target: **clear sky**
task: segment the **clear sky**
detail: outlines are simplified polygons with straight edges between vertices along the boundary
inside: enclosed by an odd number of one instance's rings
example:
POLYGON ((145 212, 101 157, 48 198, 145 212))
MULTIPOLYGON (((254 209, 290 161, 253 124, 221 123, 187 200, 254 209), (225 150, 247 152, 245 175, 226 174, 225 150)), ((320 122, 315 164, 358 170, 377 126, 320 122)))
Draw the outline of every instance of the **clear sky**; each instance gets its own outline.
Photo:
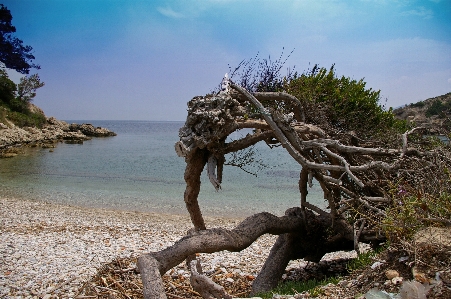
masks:
POLYGON ((394 107, 451 92, 451 0, 301 0, 297 1, 255 0, 202 0, 144 1, 96 0, 0 0, 12 12, 12 23, 17 29, 16 36, 34 48, 35 62, 43 68, 37 72, 46 85, 40 89, 34 103, 43 109, 46 115, 68 120, 186 120, 186 104, 192 97, 208 93, 219 84, 229 65, 235 67, 242 59, 250 59, 258 53, 260 58, 278 58, 284 48, 286 54, 295 49, 286 65, 302 72, 315 64, 328 68, 334 63, 337 74, 357 79, 365 78, 368 87, 381 91, 383 101, 394 107))

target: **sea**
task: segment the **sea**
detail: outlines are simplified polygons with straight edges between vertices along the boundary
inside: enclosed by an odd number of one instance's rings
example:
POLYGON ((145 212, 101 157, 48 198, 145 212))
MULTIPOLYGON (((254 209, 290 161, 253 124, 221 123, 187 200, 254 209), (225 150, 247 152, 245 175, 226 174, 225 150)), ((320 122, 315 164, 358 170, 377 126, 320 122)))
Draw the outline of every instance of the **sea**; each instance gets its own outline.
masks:
MULTIPOLYGON (((174 149, 174 144, 179 140, 178 132, 185 122, 67 120, 68 123, 89 123, 93 125, 107 128, 117 133, 115 137, 94 138, 81 144, 72 144, 58 143, 55 149, 33 148, 24 148, 23 153, 13 158, 0 159, 0 197, 10 197, 31 199, 76 206, 171 214, 187 214, 183 198, 185 188, 184 171, 186 164, 184 158, 178 157, 174 149)), ((235 166, 225 166, 220 190, 216 191, 209 181, 205 170, 202 176, 201 190, 198 199, 203 215, 214 217, 240 218, 264 211, 281 216, 287 208, 301 205, 298 185, 300 166, 282 147, 269 148, 263 141, 253 148, 253 163, 248 166, 245 171, 235 166)), ((324 207, 325 203, 318 182, 309 191, 308 200, 317 205, 324 207)), ((238 139, 250 132, 245 130, 233 133, 228 140, 238 139)), ((230 161, 232 155, 225 158, 230 161)))

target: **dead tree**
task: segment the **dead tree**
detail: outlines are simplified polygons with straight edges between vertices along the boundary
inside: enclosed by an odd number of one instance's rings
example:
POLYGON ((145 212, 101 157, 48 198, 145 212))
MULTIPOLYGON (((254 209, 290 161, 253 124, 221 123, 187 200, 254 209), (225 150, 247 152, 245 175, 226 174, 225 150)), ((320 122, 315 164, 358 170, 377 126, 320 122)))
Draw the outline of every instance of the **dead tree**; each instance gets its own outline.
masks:
POLYGON ((430 151, 419 146, 409 147, 408 136, 417 133, 419 129, 408 131, 397 139, 398 143, 379 143, 362 140, 353 132, 343 132, 332 126, 323 107, 298 99, 290 94, 276 92, 252 93, 230 81, 226 81, 226 86, 220 93, 194 98, 188 103, 188 115, 185 125, 179 130, 180 141, 174 146, 178 155, 186 159, 184 200, 194 227, 186 236, 162 251, 145 254, 137 260, 143 282, 145 298, 166 298, 161 277, 167 271, 186 260, 192 274, 192 286, 205 298, 230 298, 221 287, 202 274, 200 263, 196 259, 196 253, 210 253, 223 250, 240 251, 251 245, 259 236, 269 233, 279 236, 252 287, 252 293, 270 290, 276 286, 290 260, 300 258, 318 262, 326 252, 357 249, 358 242, 381 242, 386 238, 376 229, 376 225, 385 214, 384 210, 392 204, 390 193, 392 182, 402 180, 411 184, 424 184, 430 174, 447 165, 451 165, 449 157, 440 151, 430 151), (201 174, 206 166, 210 181, 216 189, 220 189, 226 154, 240 151, 262 141, 268 144, 280 144, 302 167, 299 180, 300 206, 288 209, 283 217, 278 217, 268 213, 260 213, 247 218, 234 229, 207 229, 197 200, 201 183, 201 174), (308 199, 308 186, 314 179, 319 182, 328 205, 326 210, 311 204, 308 199), (237 140, 226 142, 228 136, 235 131, 247 128, 253 129, 251 134, 237 140))

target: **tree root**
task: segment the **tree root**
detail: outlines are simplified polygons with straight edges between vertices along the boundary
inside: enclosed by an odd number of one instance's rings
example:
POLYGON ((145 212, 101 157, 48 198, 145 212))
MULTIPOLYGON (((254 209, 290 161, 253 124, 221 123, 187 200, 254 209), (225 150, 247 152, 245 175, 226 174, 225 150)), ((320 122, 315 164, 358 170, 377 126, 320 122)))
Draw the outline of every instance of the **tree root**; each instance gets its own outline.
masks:
POLYGON ((195 259, 190 262, 190 267, 191 273, 190 282, 194 290, 198 292, 204 299, 214 299, 212 298, 221 299, 232 299, 232 296, 228 295, 225 291, 223 287, 217 284, 212 280, 208 277, 198 272, 197 269, 199 265, 199 261, 195 259))
MULTIPOLYGON (((158 252, 154 252, 143 255, 138 259, 138 265, 144 285, 144 299, 165 298, 159 292, 164 292, 162 286, 161 275, 181 263, 188 257, 198 253, 211 253, 226 250, 233 252, 241 251, 249 246, 260 236, 267 233, 275 235, 281 235, 275 245, 260 274, 254 283, 256 285, 255 290, 268 290, 278 282, 286 266, 290 259, 304 257, 314 260, 319 260, 325 252, 348 249, 353 250, 353 233, 344 220, 335 221, 332 232, 337 231, 328 237, 332 222, 332 218, 314 214, 310 211, 302 212, 300 207, 288 209, 285 216, 278 217, 269 213, 260 213, 249 217, 232 230, 217 228, 195 231, 179 240, 172 246, 158 252), (338 234, 344 231, 348 234, 338 234)), ((191 266, 196 264, 189 260, 191 271, 196 271, 194 282, 209 285, 209 280, 201 276, 201 272, 191 266)), ((219 289, 210 285, 211 294, 219 294, 219 289)), ((223 296, 214 298, 228 298, 223 296)))
MULTIPOLYGON (((249 217, 242 222, 235 228, 230 230, 218 228, 196 231, 189 235, 184 237, 178 241, 172 246, 158 252, 146 254, 138 258, 138 267, 140 271, 144 288, 144 298, 148 299, 165 298, 161 277, 165 272, 183 262, 187 257, 196 253, 211 253, 226 250, 234 252, 240 251, 248 247, 260 236, 267 233, 278 235, 284 233, 298 231, 304 228, 304 222, 302 218, 297 216, 286 216, 278 217, 269 213, 260 213, 249 217)), ((292 208, 296 210, 300 210, 300 208, 292 208)))

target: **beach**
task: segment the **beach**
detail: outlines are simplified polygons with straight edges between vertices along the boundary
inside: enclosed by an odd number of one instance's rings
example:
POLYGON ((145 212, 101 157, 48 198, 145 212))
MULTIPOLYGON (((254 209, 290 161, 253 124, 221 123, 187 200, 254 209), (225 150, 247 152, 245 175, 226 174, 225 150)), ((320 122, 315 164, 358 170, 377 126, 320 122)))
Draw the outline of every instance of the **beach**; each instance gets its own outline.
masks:
MULTIPOLYGON (((0 298, 51 298, 56 296, 60 298, 73 298, 85 281, 90 279, 102 265, 120 257, 136 257, 146 252, 160 250, 171 245, 185 234, 192 226, 188 216, 159 214, 88 208, 13 198, 0 198, 0 298)), ((230 269, 242 275, 257 275, 267 256, 276 236, 264 235, 248 248, 238 253, 222 252, 200 256, 205 271, 209 271, 222 267, 230 269)), ((207 227, 234 227, 241 219, 205 218, 207 227)), ((183 275, 189 276, 183 263, 175 270, 183 275)))
MULTIPOLYGON (((91 122, 96 126, 107 127, 117 132, 119 136, 85 141, 83 146, 61 143, 50 151, 43 148, 24 148, 23 152, 14 159, 0 159, 0 179, 2 186, 0 193, 0 298, 75 298, 81 286, 95 275, 99 268, 117 258, 135 258, 146 252, 162 250, 181 238, 192 226, 182 198, 185 186, 183 179, 184 161, 176 156, 173 147, 179 127, 184 123, 174 122, 147 122, 111 121, 105 122, 91 122)), ((222 189, 218 193, 210 184, 204 177, 199 200, 208 228, 219 227, 232 228, 247 216, 263 211, 267 211, 279 216, 288 208, 299 205, 298 176, 297 166, 292 164, 290 158, 263 146, 258 149, 268 164, 256 177, 230 166, 226 171, 222 189)), ((240 275, 257 276, 277 236, 263 235, 247 249, 238 253, 222 252, 211 254, 201 254, 202 266, 206 272, 228 271, 240 275)), ((172 270, 181 275, 189 277, 184 263, 172 270)), ((288 267, 304 266, 304 261, 292 261, 288 267)), ((308 194, 320 198, 320 193, 314 188, 308 194)))

